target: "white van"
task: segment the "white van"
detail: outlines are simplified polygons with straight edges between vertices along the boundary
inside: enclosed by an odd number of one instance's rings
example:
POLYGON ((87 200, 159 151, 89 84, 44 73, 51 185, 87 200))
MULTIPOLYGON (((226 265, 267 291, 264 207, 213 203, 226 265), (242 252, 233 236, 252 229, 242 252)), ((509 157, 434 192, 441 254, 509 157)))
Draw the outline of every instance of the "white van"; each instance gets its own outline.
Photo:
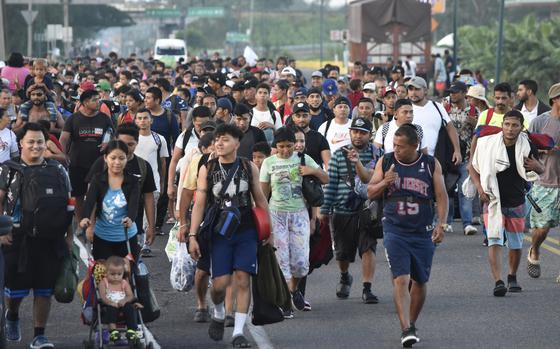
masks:
POLYGON ((154 53, 154 59, 162 61, 169 65, 170 61, 177 62, 182 57, 186 63, 187 59, 187 47, 185 41, 180 39, 157 39, 155 44, 154 53))

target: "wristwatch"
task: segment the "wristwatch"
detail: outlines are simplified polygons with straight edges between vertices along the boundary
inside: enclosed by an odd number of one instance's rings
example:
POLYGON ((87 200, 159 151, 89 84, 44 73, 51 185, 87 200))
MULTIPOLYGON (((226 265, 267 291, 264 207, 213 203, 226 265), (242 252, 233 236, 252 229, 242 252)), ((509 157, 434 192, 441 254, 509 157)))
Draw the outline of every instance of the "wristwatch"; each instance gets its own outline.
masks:
POLYGON ((444 232, 448 230, 450 226, 449 224, 444 224, 446 223, 440 225, 444 232))

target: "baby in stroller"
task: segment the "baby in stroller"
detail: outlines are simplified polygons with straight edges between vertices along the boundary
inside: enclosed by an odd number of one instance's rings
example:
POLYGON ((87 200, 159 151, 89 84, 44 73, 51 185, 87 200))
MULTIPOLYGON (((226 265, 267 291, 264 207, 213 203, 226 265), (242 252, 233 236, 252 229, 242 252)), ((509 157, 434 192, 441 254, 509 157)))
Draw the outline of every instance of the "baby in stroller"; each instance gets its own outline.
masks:
POLYGON ((106 275, 101 281, 99 285, 99 293, 104 310, 104 319, 109 324, 110 340, 114 342, 120 338, 120 333, 117 327, 117 321, 119 313, 124 314, 125 321, 127 326, 126 337, 129 342, 138 342, 137 327, 137 313, 136 309, 141 309, 142 305, 137 302, 129 282, 125 278, 125 261, 122 257, 112 256, 105 261, 106 271, 106 275))

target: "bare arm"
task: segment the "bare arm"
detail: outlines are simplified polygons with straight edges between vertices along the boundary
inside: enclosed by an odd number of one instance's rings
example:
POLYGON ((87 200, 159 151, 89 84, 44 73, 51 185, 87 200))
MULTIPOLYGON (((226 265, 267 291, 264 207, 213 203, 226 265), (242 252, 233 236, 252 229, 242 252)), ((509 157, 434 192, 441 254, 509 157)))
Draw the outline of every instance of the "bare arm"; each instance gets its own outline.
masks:
POLYGON ((69 151, 70 141, 71 143, 71 137, 70 133, 66 131, 62 131, 59 141, 61 144, 63 150, 67 155, 69 151))
MULTIPOLYGON (((261 187, 261 183, 257 180, 253 180, 251 191, 252 195, 254 201, 256 206, 267 210, 267 212, 269 208, 267 199, 268 195, 265 196, 261 187)), ((252 178, 259 178, 259 171, 257 167, 254 163, 251 163, 252 171, 252 178)))
POLYGON ((271 186, 269 182, 260 182, 261 189, 264 196, 267 198, 270 196, 271 190, 271 186))
POLYGON ((374 171, 373 175, 370 180, 368 186, 368 199, 377 199, 381 198, 385 190, 389 184, 384 179, 384 174, 382 169, 382 165, 384 157, 381 157, 377 162, 374 171))
POLYGON ((180 227, 177 238, 179 242, 184 242, 186 241, 187 223, 188 210, 191 204, 193 197, 194 191, 184 188, 181 190, 179 215, 180 227))
POLYGON ((168 185, 167 189, 169 198, 174 200, 176 196, 176 189, 174 184, 175 174, 178 162, 184 154, 184 150, 177 147, 173 147, 173 152, 168 171, 169 175, 168 180, 168 185))
POLYGON ((364 183, 369 183, 374 173, 374 170, 370 170, 364 167, 360 160, 355 163, 356 172, 363 184, 364 183))
POLYGON ((328 171, 328 164, 331 158, 331 154, 330 150, 324 150, 320 153, 324 166, 324 170, 327 171, 328 171))
POLYGON ((149 246, 152 244, 155 236, 154 234, 155 224, 155 203, 154 196, 153 192, 144 193, 144 203, 146 218, 148 225, 146 233, 146 242, 149 246))

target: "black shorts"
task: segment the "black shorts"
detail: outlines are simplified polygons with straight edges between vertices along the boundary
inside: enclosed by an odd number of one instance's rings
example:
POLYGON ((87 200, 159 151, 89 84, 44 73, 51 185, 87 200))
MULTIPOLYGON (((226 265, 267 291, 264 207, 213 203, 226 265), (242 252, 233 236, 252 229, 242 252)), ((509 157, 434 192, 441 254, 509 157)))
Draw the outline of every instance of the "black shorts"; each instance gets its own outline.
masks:
MULTIPOLYGON (((128 250, 126 245, 126 241, 119 242, 115 242, 104 240, 100 238, 94 234, 93 247, 92 253, 94 260, 105 260, 111 256, 127 257, 128 253, 128 250)), ((138 261, 138 259, 140 252, 140 247, 138 243, 137 235, 135 235, 129 239, 129 243, 134 261, 138 261)))
POLYGON ((210 250, 209 241, 207 240, 201 239, 198 235, 197 237, 197 241, 199 245, 201 256, 197 262, 197 269, 199 269, 205 272, 210 275, 211 273, 211 265, 210 250))
POLYGON ((82 168, 78 167, 69 167, 69 177, 72 189, 71 193, 72 197, 76 197, 83 196, 87 193, 88 184, 85 179, 89 172, 89 169, 82 168))
POLYGON ((359 213, 348 215, 334 214, 332 219, 333 233, 333 239, 334 243, 336 260, 340 261, 355 262, 356 249, 359 252, 360 259, 364 253, 370 250, 375 254, 377 243, 377 239, 363 229, 360 229, 359 224, 359 213))
POLYGON ((5 295, 11 298, 22 298, 29 294, 29 290, 33 288, 35 296, 42 296, 49 297, 53 294, 53 290, 62 265, 63 257, 68 253, 64 239, 56 240, 24 237, 22 232, 14 230, 14 238, 11 246, 2 246, 5 262, 5 295), (27 261, 24 266, 23 271, 19 272, 20 258, 22 254, 22 246, 25 240, 25 246, 23 247, 27 253, 27 261))

